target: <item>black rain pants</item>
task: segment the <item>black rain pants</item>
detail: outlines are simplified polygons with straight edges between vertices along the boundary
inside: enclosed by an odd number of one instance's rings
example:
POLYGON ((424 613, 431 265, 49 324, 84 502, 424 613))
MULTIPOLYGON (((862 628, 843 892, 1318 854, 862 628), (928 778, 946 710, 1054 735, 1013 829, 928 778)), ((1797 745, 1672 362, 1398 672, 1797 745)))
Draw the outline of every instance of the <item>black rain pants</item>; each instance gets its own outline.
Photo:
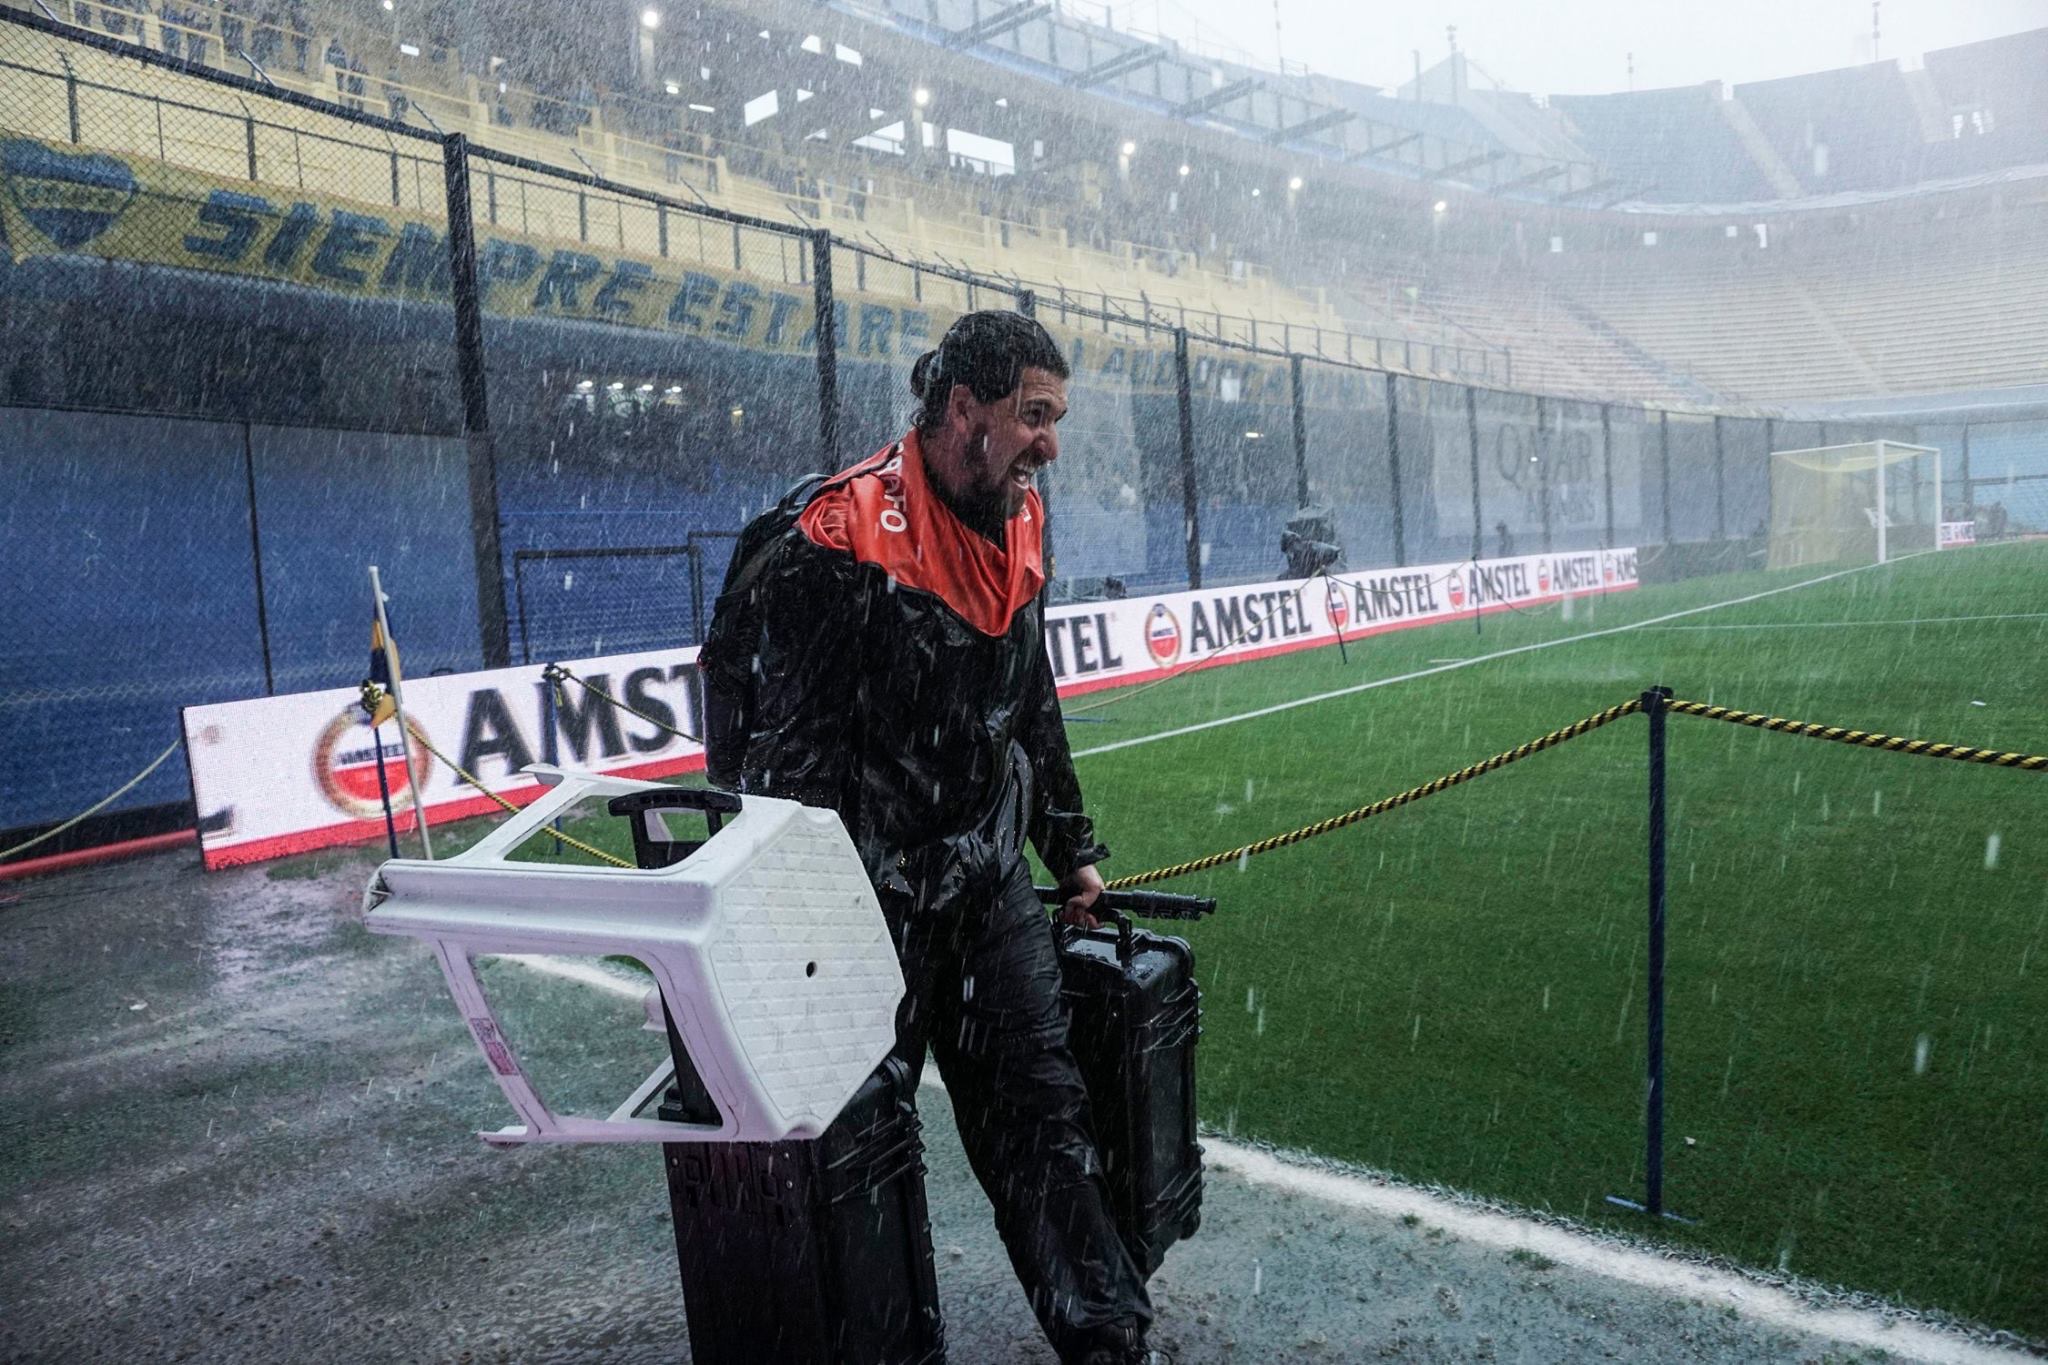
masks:
POLYGON ((1145 1284, 1117 1234, 1089 1117, 1087 1092, 1069 1043, 1054 928, 1033 890, 1027 862, 1014 853, 996 875, 964 876, 957 862, 913 896, 882 896, 907 983, 898 1016, 896 1054, 919 1076, 929 1044, 947 1088, 969 1162, 994 1209, 996 1225, 1038 1321, 1063 1361, 1080 1361, 1092 1348, 1140 1342, 1153 1316, 1145 1284))

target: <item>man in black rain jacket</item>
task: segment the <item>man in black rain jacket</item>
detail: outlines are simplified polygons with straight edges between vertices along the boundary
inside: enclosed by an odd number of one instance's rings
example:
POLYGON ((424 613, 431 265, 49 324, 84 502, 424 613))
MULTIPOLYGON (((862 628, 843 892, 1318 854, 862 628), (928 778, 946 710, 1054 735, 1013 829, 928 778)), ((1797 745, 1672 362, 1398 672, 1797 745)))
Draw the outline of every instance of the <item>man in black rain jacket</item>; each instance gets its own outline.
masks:
POLYGON ((907 981, 895 1049, 916 1075, 930 1045, 950 1093, 964 1145, 1033 1310, 1064 1362, 1145 1361, 1142 1340, 1153 1314, 1142 1279, 1117 1236, 1059 993, 1061 979, 1053 930, 1034 895, 1022 845, 1028 837, 1067 895, 1060 918, 1093 927, 1102 848, 1084 811, 1042 638, 1043 510, 1033 477, 1056 458, 1068 366, 1044 328, 1016 313, 964 315, 912 372, 920 411, 908 435, 813 491, 796 522, 766 545, 737 552, 701 660, 706 687, 709 772, 714 782, 838 810, 879 890, 907 981))

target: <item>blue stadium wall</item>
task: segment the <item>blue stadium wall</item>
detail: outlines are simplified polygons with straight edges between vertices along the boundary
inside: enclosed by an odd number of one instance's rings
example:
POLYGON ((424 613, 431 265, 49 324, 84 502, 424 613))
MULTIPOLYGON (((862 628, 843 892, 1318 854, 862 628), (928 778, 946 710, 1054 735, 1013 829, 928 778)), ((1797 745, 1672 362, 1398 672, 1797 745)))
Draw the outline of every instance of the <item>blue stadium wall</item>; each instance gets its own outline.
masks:
MULTIPOLYGON (((481 660, 466 443, 460 433, 448 310, 351 301, 313 291, 84 260, 39 261, 6 270, 7 349, 0 353, 0 569, 8 585, 11 646, 0 654, 0 742, 18 765, 0 800, 0 830, 66 819, 106 794, 177 737, 177 708, 186 704, 354 683, 365 672, 369 602, 365 565, 377 563, 395 600, 395 623, 411 674, 478 668, 481 660)), ((597 326, 487 320, 507 601, 518 550, 688 544, 693 532, 734 529, 817 461, 814 364, 687 343, 597 326), (697 391, 672 413, 703 428, 659 431, 547 405, 560 376, 623 374, 673 374, 697 391), (696 458, 654 459, 657 439, 696 458)), ((514 656, 694 639, 689 575, 656 558, 647 581, 602 583, 638 599, 631 613, 552 574, 523 572, 529 624, 543 640, 512 639, 514 656)), ((120 803, 125 808, 177 805, 188 798, 182 763, 173 760, 120 803)), ((881 381, 848 364, 848 419, 864 419, 881 381)))
MULTIPOLYGON (((0 797, 0 832, 33 829, 70 817, 112 791, 176 738, 181 705, 356 683, 366 667, 369 562, 382 567, 411 674, 480 667, 476 564, 449 310, 97 259, 50 256, 11 266, 0 253, 0 564, 11 646, 0 654, 0 739, 14 766, 0 797)), ((816 361, 602 324, 485 318, 500 511, 501 580, 515 658, 565 657, 696 640, 698 598, 716 592, 733 531, 819 462, 816 361), (544 558, 544 553, 611 549, 660 553, 544 558)), ((1742 540, 1768 517, 1767 449, 1882 436, 1940 444, 1985 502, 2000 496, 2016 520, 2048 526, 2048 423, 1796 423, 1653 413, 1310 364, 1303 366, 1309 496, 1332 504, 1350 565, 1440 562, 1498 549, 1495 511, 1542 502, 1553 547, 1742 540), (1561 472, 1608 454, 1618 494, 1611 515, 1583 492, 1568 500, 1526 482, 1538 449, 1561 472)), ((1132 592, 1186 585, 1187 525, 1175 396, 1156 384, 1107 390, 1082 367, 1052 488, 1056 553, 1065 579, 1121 578, 1132 592)), ((1279 576, 1278 533, 1299 495, 1284 361, 1241 390, 1229 375, 1238 358, 1194 347, 1195 475, 1203 580, 1217 585, 1279 576)), ((909 409, 908 357, 865 357, 844 342, 839 360, 841 457, 856 458, 901 433, 909 409)), ((112 808, 132 820, 88 829, 90 840, 190 821, 184 766, 176 757, 112 808)))

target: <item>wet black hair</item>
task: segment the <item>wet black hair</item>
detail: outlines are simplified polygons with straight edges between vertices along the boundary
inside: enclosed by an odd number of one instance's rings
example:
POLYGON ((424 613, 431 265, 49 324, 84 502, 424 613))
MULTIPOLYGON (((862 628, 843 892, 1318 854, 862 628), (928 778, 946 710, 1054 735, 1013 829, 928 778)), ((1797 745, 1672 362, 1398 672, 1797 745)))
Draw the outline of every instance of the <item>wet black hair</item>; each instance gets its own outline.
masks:
POLYGON ((1018 312, 986 310, 961 315, 946 332, 938 347, 917 359, 910 375, 910 388, 919 401, 912 421, 920 432, 929 435, 943 426, 946 404, 954 386, 964 383, 979 402, 989 403, 1018 389, 1024 369, 1037 367, 1065 380, 1070 374, 1069 366, 1053 338, 1040 323, 1018 312))

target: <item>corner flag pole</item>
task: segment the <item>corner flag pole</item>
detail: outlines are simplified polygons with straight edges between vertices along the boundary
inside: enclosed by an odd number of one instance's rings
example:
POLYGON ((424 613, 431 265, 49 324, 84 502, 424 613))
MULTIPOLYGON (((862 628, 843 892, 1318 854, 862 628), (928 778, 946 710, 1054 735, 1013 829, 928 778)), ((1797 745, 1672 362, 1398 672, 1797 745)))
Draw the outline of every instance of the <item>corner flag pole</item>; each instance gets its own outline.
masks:
POLYGON ((430 860, 434 857, 427 825, 427 814, 420 793, 417 777, 417 764, 413 762, 409 741, 409 729, 403 702, 401 677, 386 612, 386 596, 382 589, 378 566, 370 565, 369 572, 376 614, 383 639, 386 662, 391 675, 390 684, 400 733, 401 749, 406 757, 406 772, 412 797, 417 830, 425 857, 430 860))
POLYGON ((381 726, 377 725, 373 714, 371 718, 379 790, 386 827, 390 857, 397 858, 400 854, 382 747, 381 726))

